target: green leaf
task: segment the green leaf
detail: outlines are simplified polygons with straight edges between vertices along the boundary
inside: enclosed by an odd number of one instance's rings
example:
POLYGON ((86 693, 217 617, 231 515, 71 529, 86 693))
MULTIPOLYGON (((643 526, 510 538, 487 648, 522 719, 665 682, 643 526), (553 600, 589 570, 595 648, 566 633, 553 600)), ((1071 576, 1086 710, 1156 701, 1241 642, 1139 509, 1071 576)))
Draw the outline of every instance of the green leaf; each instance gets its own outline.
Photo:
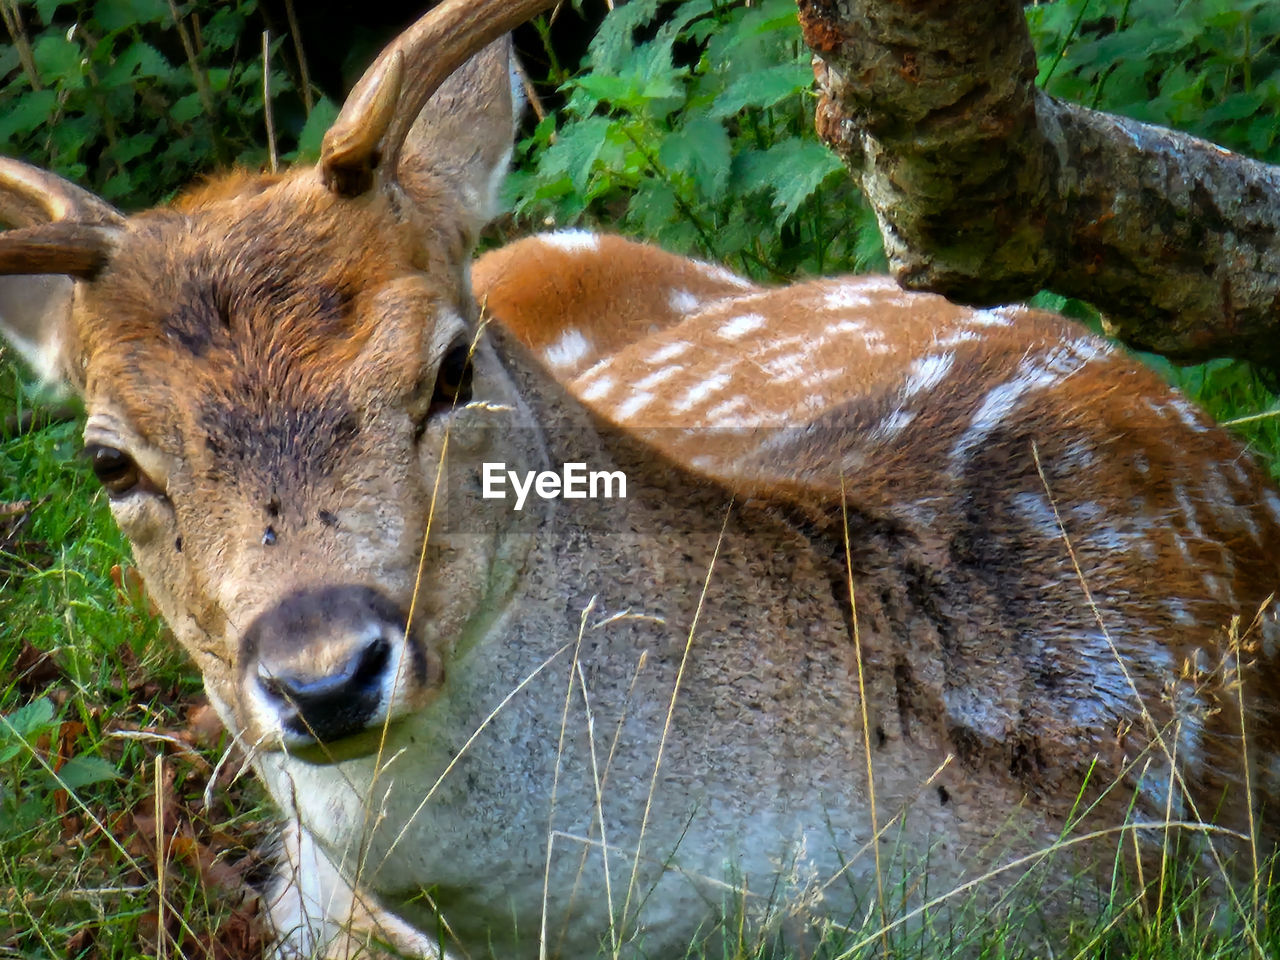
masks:
POLYGON ((116 32, 138 24, 152 23, 170 19, 171 15, 165 0, 99 0, 94 7, 94 18, 101 28, 109 32, 116 32))
POLYGON ((33 43, 33 54, 40 77, 46 84, 68 87, 80 87, 83 83, 80 64, 82 57, 81 49, 76 43, 68 41, 63 33, 57 31, 43 35, 33 43))
POLYGON ((697 117, 666 138, 659 149, 659 160, 668 171, 682 173, 690 177, 704 198, 714 200, 720 197, 729 178, 731 154, 731 143, 724 126, 717 120, 707 117, 697 117))
POLYGON ((24 740, 28 740, 52 724, 55 709, 50 699, 41 697, 7 715, 6 722, 0 724, 0 737, 11 737, 15 735, 24 740))
POLYGON ((120 775, 117 769, 110 763, 101 757, 82 755, 70 758, 58 772, 58 776, 67 789, 73 792, 93 784, 118 779, 120 775))
POLYGON ((47 25, 51 23, 54 14, 58 8, 64 4, 67 0, 36 0, 35 5, 38 14, 43 22, 47 25))
POLYGON ((50 122, 57 107, 57 93, 49 89, 31 92, 16 98, 4 110, 0 110, 0 142, 6 142, 18 135, 28 133, 50 122))
POLYGON ((323 95, 314 105, 299 135, 298 146, 298 159, 308 161, 318 160, 324 134, 336 119, 339 109, 333 100, 323 95))
POLYGON ((591 66, 598 72, 619 72, 633 51, 635 30, 651 21, 657 14, 661 0, 633 0, 628 3, 616 6, 605 19, 589 44, 589 58, 591 66))
POLYGON ((755 151, 740 155, 735 163, 735 179, 737 187, 747 191, 770 189, 773 194, 773 206, 785 220, 793 215, 800 205, 830 176, 844 168, 833 153, 817 142, 797 140, 784 140, 764 151, 755 151))
POLYGON ((733 115, 748 106, 766 108, 791 95, 811 88, 814 80, 812 68, 803 64, 780 64, 740 75, 717 100, 711 112, 711 116, 721 118, 733 115))
POLYGON ((176 100, 169 110, 170 119, 180 124, 189 122, 200 115, 203 109, 199 94, 194 92, 176 100))
POLYGON ((610 131, 611 121, 602 117, 592 117, 567 126, 560 133, 555 143, 548 148, 539 165, 538 172, 540 180, 554 181, 561 174, 568 175, 577 191, 584 192, 596 158, 599 154, 610 131))
POLYGON ((120 55, 110 69, 103 74, 101 81, 105 86, 119 86, 131 84, 135 77, 146 77, 162 78, 170 76, 173 68, 162 54, 149 44, 139 41, 130 44, 120 55))
POLYGON ((206 46, 219 51, 233 49, 245 32, 245 18, 241 10, 234 6, 228 5, 219 10, 204 24, 201 34, 206 46))
POLYGON ((597 102, 602 101, 615 103, 629 107, 640 101, 640 89, 634 78, 602 74, 588 74, 572 82, 573 86, 583 91, 597 102))

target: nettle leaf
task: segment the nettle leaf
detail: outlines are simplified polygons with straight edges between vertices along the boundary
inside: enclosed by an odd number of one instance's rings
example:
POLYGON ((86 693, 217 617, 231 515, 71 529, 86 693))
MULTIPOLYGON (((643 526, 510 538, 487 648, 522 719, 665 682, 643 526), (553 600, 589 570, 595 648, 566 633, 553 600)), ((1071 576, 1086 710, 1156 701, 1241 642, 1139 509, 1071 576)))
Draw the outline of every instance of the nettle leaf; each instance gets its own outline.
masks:
POLYGON ((198 93, 190 93, 174 102, 169 111, 170 119, 180 124, 188 123, 202 113, 203 107, 200 97, 198 93))
POLYGON ((630 206, 630 220, 643 236, 656 236, 669 222, 678 219, 677 197, 673 188, 666 182, 657 178, 646 178, 640 185, 630 206))
POLYGON ((844 168, 835 155, 820 143, 792 139, 781 141, 766 150, 744 152, 735 159, 735 179, 737 187, 746 191, 771 190, 773 194, 773 206, 784 219, 789 218, 808 197, 830 176, 844 168))
POLYGON ((8 141, 21 134, 27 134, 49 122, 57 107, 57 93, 50 88, 38 91, 33 91, 12 99, 4 111, 0 111, 0 142, 8 141))
POLYGON ((211 92, 220 93, 226 92, 229 86, 231 79, 231 70, 228 68, 212 68, 207 71, 211 92))
POLYGON ((664 140, 659 150, 659 161, 668 171, 688 175, 705 198, 712 200, 719 198, 728 182, 732 149, 728 134, 720 121, 707 117, 699 117, 689 121, 685 126, 671 134, 664 140))
POLYGON ((120 775, 118 771, 111 763, 100 757, 81 755, 70 759, 59 769, 58 776, 67 789, 73 792, 97 783, 119 779, 120 775))
POLYGON ((165 0, 100 0, 95 4, 93 15, 99 26, 109 32, 116 32, 141 23, 152 23, 170 19, 171 15, 165 0))
POLYGON ((120 199, 129 197, 134 192, 134 182, 132 176, 127 168, 121 168, 104 182, 101 188, 101 193, 104 198, 110 200, 120 199))
POLYGON ((554 181, 561 174, 568 175, 577 191, 584 192, 596 159, 599 155, 610 132, 611 120, 601 117, 590 117, 581 121, 567 125, 561 131, 556 141, 547 150, 539 164, 538 172, 540 180, 554 181))
POLYGON ((48 84, 72 88, 82 86, 83 80, 80 64, 82 57, 81 48, 75 43, 67 40, 64 34, 58 31, 41 35, 31 47, 40 78, 48 84))
POLYGON ((43 23, 47 25, 51 23, 54 14, 58 8, 64 4, 67 0, 36 0, 35 5, 37 12, 43 23))
POLYGON ((633 110, 643 99, 639 84, 634 76, 621 76, 601 74, 590 74, 573 81, 573 86, 582 91, 598 103, 602 101, 633 110))
POLYGON ((141 156, 150 152, 157 142, 157 136, 153 134, 141 133, 132 136, 118 143, 112 154, 112 159, 118 164, 126 164, 141 156))
POLYGON ((147 78, 163 78, 171 75, 172 67, 163 55, 149 44, 139 41, 129 45, 106 73, 102 77, 102 84, 109 86, 118 86, 128 84, 134 77, 147 78))
POLYGON ((727 89, 716 101, 711 113, 713 117, 721 118, 733 115, 748 106, 767 108, 796 93, 810 89, 814 79, 812 68, 804 64, 780 64, 743 74, 732 81, 727 89))
POLYGON ((1256 91, 1230 94, 1218 104, 1207 109, 1201 117, 1201 124, 1207 126, 1211 124, 1251 117, 1265 106, 1265 97, 1256 91))
POLYGON ((27 742, 53 724, 54 710, 52 702, 48 698, 42 697, 8 714, 5 723, 0 723, 0 739, 6 739, 15 736, 27 742))
POLYGON ((310 161, 318 159, 324 134, 337 118, 339 109, 334 101, 323 95, 314 105, 299 134, 297 153, 298 159, 310 161))
POLYGON ((239 8, 229 6, 224 7, 214 14, 202 28, 201 35, 206 46, 216 50, 227 50, 233 48, 245 31, 245 17, 239 8))
POLYGON ((618 72, 630 57, 634 47, 634 33, 638 27, 648 24, 657 14, 661 0, 633 0, 628 3, 615 7, 605 19, 589 44, 588 57, 591 67, 598 72, 618 72))

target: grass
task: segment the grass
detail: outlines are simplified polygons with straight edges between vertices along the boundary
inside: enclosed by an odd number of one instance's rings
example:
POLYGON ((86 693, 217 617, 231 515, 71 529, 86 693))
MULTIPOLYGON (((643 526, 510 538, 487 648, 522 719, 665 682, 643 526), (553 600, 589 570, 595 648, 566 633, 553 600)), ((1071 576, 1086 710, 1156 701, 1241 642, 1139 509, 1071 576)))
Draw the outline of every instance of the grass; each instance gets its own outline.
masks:
MULTIPOLYGON (((266 835, 270 814, 252 777, 230 784, 237 767, 224 768, 212 805, 204 806, 205 785, 224 748, 222 732, 209 722, 198 677, 128 581, 128 549, 86 464, 78 456, 80 422, 67 422, 0 440, 0 685, 0 957, 253 956, 252 904, 238 903, 242 880, 262 871, 254 847, 266 835), (123 590, 111 576, 123 568, 123 590)), ((9 363, 0 366, 0 422, 34 402, 9 363)))

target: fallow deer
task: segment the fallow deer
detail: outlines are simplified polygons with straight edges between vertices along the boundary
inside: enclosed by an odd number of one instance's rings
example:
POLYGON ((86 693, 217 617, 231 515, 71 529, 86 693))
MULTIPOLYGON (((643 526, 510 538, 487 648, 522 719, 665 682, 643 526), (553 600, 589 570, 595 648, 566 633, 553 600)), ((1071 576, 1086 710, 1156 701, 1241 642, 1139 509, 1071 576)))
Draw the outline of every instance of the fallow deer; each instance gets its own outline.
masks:
POLYGON ((806 936, 831 926, 907 921, 919 910, 991 904, 1023 878, 1042 891, 1032 911, 1052 920, 1072 904, 1075 870, 1136 849, 1135 869, 1173 845, 1228 881, 1253 874, 1277 839, 1277 629, 1268 601, 1280 578, 1280 498, 1239 444, 1122 353, 1065 320, 1018 308, 979 311, 900 291, 886 278, 839 278, 774 289, 618 239, 571 232, 529 239, 480 261, 473 297, 468 260, 508 156, 513 119, 504 32, 548 3, 449 0, 399 38, 368 71, 326 137, 320 165, 277 176, 233 174, 187 193, 171 206, 127 217, 63 180, 12 160, 0 164, 0 212, 19 227, 0 236, 0 271, 11 275, 2 298, 10 343, 86 399, 85 446, 157 605, 203 674, 208 694, 289 820, 271 914, 281 955, 340 954, 369 932, 410 953, 515 956, 680 955, 726 912, 781 915, 806 936), (534 472, 577 462, 627 475, 626 499, 511 501, 480 496, 483 462, 534 472))

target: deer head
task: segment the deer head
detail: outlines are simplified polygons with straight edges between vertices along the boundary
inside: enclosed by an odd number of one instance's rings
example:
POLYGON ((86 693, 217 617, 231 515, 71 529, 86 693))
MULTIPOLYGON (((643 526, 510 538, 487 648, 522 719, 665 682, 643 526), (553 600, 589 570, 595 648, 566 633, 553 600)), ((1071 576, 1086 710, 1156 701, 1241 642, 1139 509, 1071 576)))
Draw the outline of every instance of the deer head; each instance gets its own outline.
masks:
MULTIPOLYGON (((422 550, 446 428, 465 440, 468 425, 489 425, 519 407, 490 349, 475 345, 477 311, 470 294, 468 263, 477 232, 488 218, 510 150, 513 108, 505 31, 549 5, 545 0, 489 5, 453 0, 438 7, 388 47, 356 87, 325 139, 320 164, 279 176, 233 173, 183 195, 173 205, 127 217, 74 185, 13 160, 0 160, 0 218, 18 227, 0 236, 0 331, 44 376, 70 385, 87 404, 85 446, 157 604, 204 674, 209 691, 230 726, 264 748, 338 740, 416 709, 432 696, 441 675, 440 637, 407 624, 413 602, 431 606, 433 623, 460 625, 487 597, 476 567, 493 559, 492 541, 460 551, 441 541, 420 583, 422 550)), ((472 442, 511 445, 502 431, 482 431, 472 442)), ((506 450, 516 461, 537 451, 506 450)))

